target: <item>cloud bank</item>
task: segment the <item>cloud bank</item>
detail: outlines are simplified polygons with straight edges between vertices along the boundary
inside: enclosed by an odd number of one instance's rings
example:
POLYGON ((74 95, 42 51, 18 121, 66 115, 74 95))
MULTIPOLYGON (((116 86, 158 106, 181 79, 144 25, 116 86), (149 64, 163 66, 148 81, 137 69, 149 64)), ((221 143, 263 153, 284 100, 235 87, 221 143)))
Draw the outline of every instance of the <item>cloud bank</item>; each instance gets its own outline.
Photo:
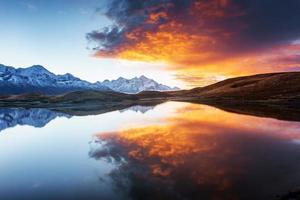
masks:
POLYGON ((279 0, 195 0, 150 0, 146 1, 132 0, 111 0, 102 13, 112 21, 112 25, 99 30, 95 30, 87 34, 87 39, 94 44, 93 48, 96 56, 118 58, 151 62, 166 62, 170 68, 190 74, 194 73, 211 75, 216 73, 227 76, 253 73, 297 69, 299 65, 300 45, 295 41, 300 38, 300 0, 294 0, 283 1, 279 0))

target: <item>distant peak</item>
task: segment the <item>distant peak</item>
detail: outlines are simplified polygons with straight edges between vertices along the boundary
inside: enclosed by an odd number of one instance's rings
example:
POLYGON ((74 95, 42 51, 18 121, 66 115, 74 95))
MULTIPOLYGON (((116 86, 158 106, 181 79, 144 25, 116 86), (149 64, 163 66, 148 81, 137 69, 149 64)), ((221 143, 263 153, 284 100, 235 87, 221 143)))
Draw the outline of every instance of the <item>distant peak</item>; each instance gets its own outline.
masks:
POLYGON ((29 69, 33 69, 44 70, 49 71, 41 65, 34 65, 32 66, 27 68, 29 69))
POLYGON ((120 77, 116 80, 125 80, 125 78, 121 77, 120 77))
POLYGON ((138 78, 141 79, 150 79, 146 77, 147 76, 142 75, 138 78))
POLYGON ((74 77, 71 73, 68 73, 64 74, 64 76, 69 77, 74 77))
POLYGON ((3 68, 4 69, 9 67, 2 64, 0 64, 0 68, 3 68))
POLYGON ((48 70, 41 65, 34 65, 32 66, 27 68, 23 68, 22 70, 32 72, 37 72, 37 73, 41 72, 46 73, 50 73, 48 70))

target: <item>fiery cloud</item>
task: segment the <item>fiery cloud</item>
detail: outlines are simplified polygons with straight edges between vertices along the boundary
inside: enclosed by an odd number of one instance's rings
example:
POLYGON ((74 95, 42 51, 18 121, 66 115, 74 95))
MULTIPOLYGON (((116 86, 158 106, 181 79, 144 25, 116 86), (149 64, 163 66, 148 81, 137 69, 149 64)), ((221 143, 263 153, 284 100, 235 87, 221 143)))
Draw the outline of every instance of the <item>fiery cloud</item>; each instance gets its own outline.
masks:
POLYGON ((127 0, 112 0, 104 14, 113 21, 113 25, 87 34, 87 39, 95 44, 94 48, 96 57, 112 57, 150 62, 165 62, 169 68, 178 71, 178 74, 197 74, 197 76, 211 76, 215 74, 229 76, 274 71, 280 71, 300 66, 299 59, 299 48, 295 51, 289 50, 294 41, 300 38, 300 2, 296 0, 285 1, 277 0, 243 0, 239 1, 231 0, 188 0, 184 1, 174 0, 151 0, 147 1, 127 0))

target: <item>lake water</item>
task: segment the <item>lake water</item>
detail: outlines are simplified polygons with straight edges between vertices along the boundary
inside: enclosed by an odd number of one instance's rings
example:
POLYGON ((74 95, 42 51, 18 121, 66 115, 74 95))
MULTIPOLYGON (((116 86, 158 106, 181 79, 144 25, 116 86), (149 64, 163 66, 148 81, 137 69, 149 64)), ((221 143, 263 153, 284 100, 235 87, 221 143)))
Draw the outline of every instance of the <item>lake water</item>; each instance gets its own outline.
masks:
POLYGON ((300 188, 300 123, 231 113, 205 105, 174 102, 168 102, 152 107, 136 106, 123 110, 106 113, 100 115, 82 116, 74 116, 42 109, 0 109, 0 200, 45 200, 52 199, 56 200, 65 199, 69 200, 118 199, 190 199, 235 200, 244 199, 255 200, 278 199, 277 195, 283 195, 300 188))

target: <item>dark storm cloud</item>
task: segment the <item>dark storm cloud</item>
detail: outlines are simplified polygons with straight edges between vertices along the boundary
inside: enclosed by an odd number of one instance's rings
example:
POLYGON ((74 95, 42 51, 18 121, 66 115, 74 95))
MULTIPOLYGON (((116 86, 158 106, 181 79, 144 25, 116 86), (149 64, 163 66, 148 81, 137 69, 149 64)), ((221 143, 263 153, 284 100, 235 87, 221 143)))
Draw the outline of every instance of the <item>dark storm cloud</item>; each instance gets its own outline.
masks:
POLYGON ((300 38, 300 0, 172 0, 150 0, 146 1, 136 0, 111 0, 102 13, 112 21, 112 26, 93 31, 87 34, 87 38, 93 45, 96 56, 105 57, 115 57, 132 60, 153 61, 161 61, 171 64, 172 69, 201 69, 208 71, 226 74, 236 75, 243 71, 253 73, 264 72, 263 66, 267 69, 275 70, 279 64, 282 68, 294 66, 299 66, 297 54, 293 51, 286 53, 286 47, 293 41, 300 38), (281 50, 274 54, 275 49, 281 50))
MULTIPOLYGON (((125 35, 132 32, 134 30, 138 29, 142 32, 153 32, 157 30, 160 25, 168 23, 170 21, 166 16, 158 14, 168 12, 169 15, 174 15, 182 12, 186 13, 192 1, 190 0, 183 1, 177 0, 150 0, 146 1, 134 0, 114 0, 109 3, 104 15, 111 19, 114 24, 110 27, 106 27, 101 30, 96 30, 91 32, 87 34, 87 39, 90 41, 94 41, 98 44, 95 48, 101 50, 109 51, 116 47, 121 46, 125 44, 128 45, 136 41, 131 41, 126 38, 125 35), (158 15, 157 20, 150 22, 148 21, 150 15, 158 15)), ((136 40, 140 40, 144 38, 143 33, 136 36, 140 37, 136 40)))
POLYGON ((238 1, 232 1, 236 4, 243 10, 245 14, 240 19, 247 27, 244 32, 241 33, 241 39, 245 39, 245 44, 251 44, 251 42, 255 42, 256 45, 260 45, 274 43, 280 43, 290 41, 296 39, 300 37, 300 0, 288 0, 284 1, 280 0, 240 0, 238 1))
POLYGON ((97 46, 93 47, 96 49, 100 50, 108 50, 112 47, 119 44, 121 42, 122 38, 122 31, 119 27, 115 26, 110 26, 112 27, 106 27, 104 28, 100 31, 94 31, 90 33, 87 34, 87 39, 90 40, 94 40, 99 42, 97 46))

